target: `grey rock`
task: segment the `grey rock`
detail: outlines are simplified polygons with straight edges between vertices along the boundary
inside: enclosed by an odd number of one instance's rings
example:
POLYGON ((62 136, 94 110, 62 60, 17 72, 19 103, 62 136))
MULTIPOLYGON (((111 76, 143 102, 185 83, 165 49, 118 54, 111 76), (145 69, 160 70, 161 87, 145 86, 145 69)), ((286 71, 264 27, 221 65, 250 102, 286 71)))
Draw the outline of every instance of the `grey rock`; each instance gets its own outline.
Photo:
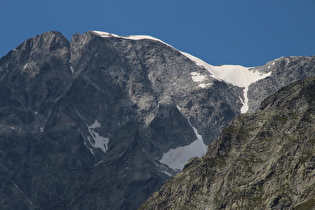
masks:
POLYGON ((241 106, 240 95, 241 89, 213 79, 206 70, 198 66, 175 49, 160 42, 148 39, 135 41, 116 37, 101 38, 92 32, 74 35, 70 43, 59 32, 49 32, 28 40, 0 60, 1 111, 0 115, 2 167, 0 202, 1 206, 6 209, 136 209, 152 192, 157 190, 171 175, 179 172, 159 162, 163 155, 171 149, 190 144, 197 138, 192 126, 196 127, 201 134, 205 136, 204 140, 209 143, 229 121, 237 115, 241 106), (208 76, 208 81, 214 83, 210 88, 200 88, 192 79, 190 72, 199 72, 208 76))
POLYGON ((260 109, 255 114, 244 114, 237 117, 222 133, 219 139, 213 141, 204 157, 200 159, 196 158, 186 165, 183 171, 170 179, 159 191, 154 193, 139 209, 275 209, 315 209, 315 126, 315 77, 303 81, 300 81, 282 89, 262 102, 260 109))
POLYGON ((269 62, 263 66, 253 68, 253 70, 257 70, 261 72, 271 72, 271 75, 250 85, 248 92, 249 103, 249 108, 248 112, 252 113, 257 110, 261 102, 268 96, 278 91, 283 87, 288 85, 296 81, 310 77, 315 75, 315 56, 306 57, 300 56, 292 56, 290 57, 282 57, 273 61, 269 62))

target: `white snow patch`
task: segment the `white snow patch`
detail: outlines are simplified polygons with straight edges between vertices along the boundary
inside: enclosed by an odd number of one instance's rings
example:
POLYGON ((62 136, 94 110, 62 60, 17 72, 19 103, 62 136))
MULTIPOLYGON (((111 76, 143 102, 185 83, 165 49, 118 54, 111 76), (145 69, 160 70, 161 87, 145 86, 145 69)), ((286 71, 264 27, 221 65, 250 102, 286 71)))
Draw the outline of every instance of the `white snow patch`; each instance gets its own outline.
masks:
POLYGON ((208 86, 211 86, 213 84, 211 83, 202 83, 198 85, 198 87, 205 88, 208 86))
POLYGON ((193 61, 198 65, 203 67, 211 73, 213 78, 222 81, 232 84, 235 86, 241 87, 245 87, 254 82, 266 77, 266 76, 259 72, 250 71, 248 67, 244 67, 239 65, 231 65, 213 66, 209 64, 208 64, 200 59, 187 53, 181 52, 184 55, 193 61))
POLYGON ((78 130, 83 138, 84 138, 84 142, 85 146, 89 149, 92 155, 95 156, 94 151, 93 153, 93 149, 89 148, 91 147, 85 142, 88 141, 90 142, 90 139, 87 139, 84 134, 83 134, 79 128, 78 129, 78 130))
POLYGON ((101 37, 105 38, 108 37, 120 37, 114 34, 100 31, 93 31, 93 32, 101 37))
POLYGON ((201 82, 205 81, 206 77, 205 76, 200 74, 201 73, 196 72, 192 72, 190 73, 192 76, 192 80, 195 82, 201 82))
POLYGON ((260 72, 256 71, 251 71, 249 67, 245 67, 238 65, 230 65, 214 66, 210 65, 198 58, 187 53, 181 52, 184 55, 194 62, 198 65, 203 67, 211 73, 213 78, 222 81, 232 84, 232 85, 244 88, 244 101, 243 106, 241 109, 241 113, 246 113, 248 109, 248 99, 247 94, 248 88, 250 84, 262 79, 271 75, 272 72, 271 72, 264 74, 260 72))
POLYGON ((197 139, 189 145, 181 147, 178 147, 174 149, 170 149, 167 153, 165 153, 160 161, 162 163, 167 165, 171 168, 175 170, 181 170, 184 168, 185 164, 187 164, 190 158, 195 157, 201 158, 202 156, 206 154, 207 149, 207 145, 204 144, 202 136, 198 133, 197 129, 192 126, 192 127, 197 137, 197 139))
POLYGON ((101 125, 96 119, 95 121, 92 125, 88 126, 87 125, 89 132, 93 138, 94 141, 92 141, 88 136, 88 139, 91 144, 94 148, 98 148, 102 150, 102 151, 106 153, 108 149, 109 138, 103 137, 98 134, 94 129, 97 128, 101 127, 101 125))
POLYGON ((244 100, 242 100, 243 106, 242 106, 240 111, 242 112, 240 113, 245 113, 247 112, 249 108, 248 103, 249 99, 248 101, 248 87, 249 86, 245 87, 243 91, 244 91, 244 100))
POLYGON ((138 35, 124 36, 120 36, 115 34, 99 31, 91 31, 95 34, 101 37, 105 38, 110 37, 114 37, 126 39, 133 40, 138 40, 147 39, 157 41, 162 43, 168 46, 172 47, 172 46, 166 43, 161 40, 151 36, 147 35, 138 35))
MULTIPOLYGON (((84 141, 85 146, 89 149, 93 156, 95 156, 95 155, 92 149, 88 146, 86 142, 84 141)), ((82 135, 83 137, 83 134, 82 135)))
MULTIPOLYGON (((93 124, 89 125, 86 125, 90 134, 91 135, 93 139, 92 139, 89 137, 85 138, 85 137, 80 130, 82 136, 86 139, 88 140, 92 147, 101 149, 104 153, 106 153, 108 149, 109 138, 103 137, 98 133, 94 130, 97 128, 101 127, 101 124, 97 121, 99 120, 95 120, 93 124)), ((84 121, 84 117, 75 109, 76 112, 80 118, 80 119, 84 121)), ((94 155, 93 151, 87 146, 86 142, 84 142, 87 147, 89 148, 93 155, 94 155)))
POLYGON ((99 120, 95 120, 95 121, 91 126, 90 124, 89 128, 93 128, 92 129, 101 127, 101 124, 97 121, 99 120))
POLYGON ((204 83, 205 79, 206 81, 206 76, 199 74, 201 73, 195 72, 191 72, 192 79, 194 82, 199 83, 198 87, 205 88, 208 86, 209 86, 213 83, 204 83))
POLYGON ((72 66, 70 66, 70 67, 72 74, 74 74, 74 70, 72 66))
POLYGON ((25 70, 29 64, 30 63, 28 63, 24 65, 23 69, 25 70))

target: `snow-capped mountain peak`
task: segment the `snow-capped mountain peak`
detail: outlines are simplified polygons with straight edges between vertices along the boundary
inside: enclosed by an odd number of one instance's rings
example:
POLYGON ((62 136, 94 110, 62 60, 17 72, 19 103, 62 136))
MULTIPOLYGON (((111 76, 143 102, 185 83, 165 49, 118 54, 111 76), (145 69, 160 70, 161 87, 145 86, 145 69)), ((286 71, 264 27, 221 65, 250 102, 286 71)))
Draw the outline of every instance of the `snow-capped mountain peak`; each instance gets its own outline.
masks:
POLYGON ((106 32, 98 31, 91 31, 95 34, 101 37, 105 38, 110 37, 114 37, 126 39, 133 40, 138 40, 147 39, 157 41, 169 46, 172 47, 172 46, 168 44, 157 38, 147 35, 135 35, 125 36, 121 36, 114 34, 106 32))

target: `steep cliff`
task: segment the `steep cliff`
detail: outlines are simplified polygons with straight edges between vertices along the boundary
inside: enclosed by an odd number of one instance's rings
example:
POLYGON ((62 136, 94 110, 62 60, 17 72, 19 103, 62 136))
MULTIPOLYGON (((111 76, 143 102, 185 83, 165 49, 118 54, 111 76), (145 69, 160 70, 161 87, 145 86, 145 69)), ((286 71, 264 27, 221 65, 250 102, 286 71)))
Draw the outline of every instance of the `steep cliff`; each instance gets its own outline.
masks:
POLYGON ((258 111, 253 114, 245 114, 241 115, 231 122, 231 125, 224 129, 219 139, 213 141, 206 154, 202 159, 194 158, 185 167, 183 171, 170 179, 158 192, 154 193, 140 209, 315 209, 315 99, 315 77, 292 84, 264 100, 258 111))

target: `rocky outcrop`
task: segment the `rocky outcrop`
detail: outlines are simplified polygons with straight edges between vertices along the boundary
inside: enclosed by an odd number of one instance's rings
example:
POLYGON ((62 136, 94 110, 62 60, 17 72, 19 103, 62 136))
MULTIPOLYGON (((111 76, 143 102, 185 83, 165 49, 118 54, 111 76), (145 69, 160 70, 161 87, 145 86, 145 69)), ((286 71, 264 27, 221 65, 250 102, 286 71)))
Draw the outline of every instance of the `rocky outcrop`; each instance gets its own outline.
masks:
POLYGON ((224 129, 220 137, 211 144, 206 155, 202 159, 194 158, 185 167, 183 171, 170 179, 159 191, 155 193, 139 209, 311 209, 315 208, 315 131, 315 77, 303 81, 300 81, 282 89, 277 93, 264 100, 259 110, 253 114, 245 114, 241 115, 231 122, 231 125, 224 129))
POLYGON ((252 68, 260 72, 271 72, 270 76, 253 83, 249 86, 248 93, 249 103, 248 101, 249 108, 248 112, 252 113, 257 110, 263 100, 268 96, 278 91, 283 87, 288 85, 296 81, 310 77, 315 75, 315 56, 306 57, 298 56, 294 56, 290 57, 282 57, 278 59, 269 62, 263 66, 252 68))

